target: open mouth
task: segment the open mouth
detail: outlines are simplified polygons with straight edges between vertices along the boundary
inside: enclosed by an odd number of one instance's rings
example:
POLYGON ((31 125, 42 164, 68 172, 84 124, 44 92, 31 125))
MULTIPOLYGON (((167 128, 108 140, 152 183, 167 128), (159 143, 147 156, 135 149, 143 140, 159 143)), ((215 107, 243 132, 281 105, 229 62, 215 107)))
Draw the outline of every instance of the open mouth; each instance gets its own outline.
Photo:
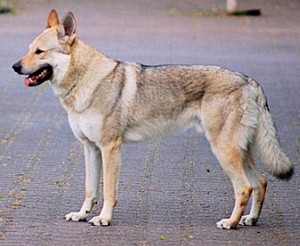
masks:
POLYGON ((31 74, 26 78, 25 79, 25 85, 28 86, 36 86, 41 84, 46 81, 50 79, 53 73, 53 70, 51 66, 47 64, 39 69, 35 72, 31 74))

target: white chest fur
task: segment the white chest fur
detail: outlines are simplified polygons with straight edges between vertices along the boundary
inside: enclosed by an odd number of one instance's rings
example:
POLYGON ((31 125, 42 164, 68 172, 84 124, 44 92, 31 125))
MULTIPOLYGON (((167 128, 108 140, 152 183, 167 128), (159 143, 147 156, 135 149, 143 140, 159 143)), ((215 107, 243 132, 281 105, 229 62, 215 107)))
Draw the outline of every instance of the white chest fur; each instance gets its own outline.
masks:
POLYGON ((99 142, 101 138, 102 120, 102 116, 89 111, 87 111, 80 114, 73 113, 69 113, 68 117, 70 126, 73 131, 73 132, 76 137, 77 138, 82 141, 88 140, 95 143, 99 142))

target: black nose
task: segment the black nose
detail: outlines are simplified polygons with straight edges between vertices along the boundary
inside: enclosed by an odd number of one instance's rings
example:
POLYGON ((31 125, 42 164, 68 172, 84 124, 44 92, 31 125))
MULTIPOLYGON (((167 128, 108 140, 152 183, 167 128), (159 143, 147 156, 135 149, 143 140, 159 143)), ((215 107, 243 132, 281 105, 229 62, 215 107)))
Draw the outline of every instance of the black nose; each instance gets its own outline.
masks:
POLYGON ((21 66, 20 62, 15 63, 12 67, 14 70, 16 72, 20 74, 21 74, 22 64, 21 66))

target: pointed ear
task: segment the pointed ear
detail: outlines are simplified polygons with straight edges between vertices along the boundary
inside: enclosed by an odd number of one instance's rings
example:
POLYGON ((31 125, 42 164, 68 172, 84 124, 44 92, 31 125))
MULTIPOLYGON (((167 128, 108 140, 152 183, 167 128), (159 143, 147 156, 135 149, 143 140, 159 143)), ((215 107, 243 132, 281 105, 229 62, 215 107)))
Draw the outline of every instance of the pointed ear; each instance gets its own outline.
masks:
POLYGON ((74 16, 72 12, 68 12, 64 17, 62 21, 62 25, 64 30, 64 35, 67 36, 71 37, 75 36, 76 32, 76 21, 74 16))
POLYGON ((57 27, 58 37, 59 39, 65 42, 67 42, 71 45, 75 39, 76 37, 76 21, 72 12, 68 12, 64 17, 62 20, 61 24, 57 27))
POLYGON ((55 27, 59 25, 59 22, 58 15, 56 11, 56 10, 53 9, 49 12, 47 24, 47 28, 55 27))

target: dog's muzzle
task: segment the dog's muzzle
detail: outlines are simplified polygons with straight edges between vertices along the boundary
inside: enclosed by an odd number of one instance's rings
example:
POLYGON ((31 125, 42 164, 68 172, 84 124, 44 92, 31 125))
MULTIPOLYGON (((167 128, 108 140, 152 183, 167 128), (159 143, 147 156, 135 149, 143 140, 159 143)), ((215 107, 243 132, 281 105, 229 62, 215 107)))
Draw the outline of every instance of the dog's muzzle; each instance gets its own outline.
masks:
POLYGON ((12 66, 13 70, 19 74, 23 75, 27 75, 29 76, 25 78, 25 85, 28 86, 37 86, 48 80, 50 80, 53 74, 53 70, 50 64, 45 64, 41 66, 34 71, 30 73, 29 73, 22 71, 22 67, 23 68, 20 61, 16 63, 12 66))
POLYGON ((22 66, 20 62, 20 61, 16 63, 12 66, 13 70, 19 74, 22 74, 21 69, 22 71, 22 66))

